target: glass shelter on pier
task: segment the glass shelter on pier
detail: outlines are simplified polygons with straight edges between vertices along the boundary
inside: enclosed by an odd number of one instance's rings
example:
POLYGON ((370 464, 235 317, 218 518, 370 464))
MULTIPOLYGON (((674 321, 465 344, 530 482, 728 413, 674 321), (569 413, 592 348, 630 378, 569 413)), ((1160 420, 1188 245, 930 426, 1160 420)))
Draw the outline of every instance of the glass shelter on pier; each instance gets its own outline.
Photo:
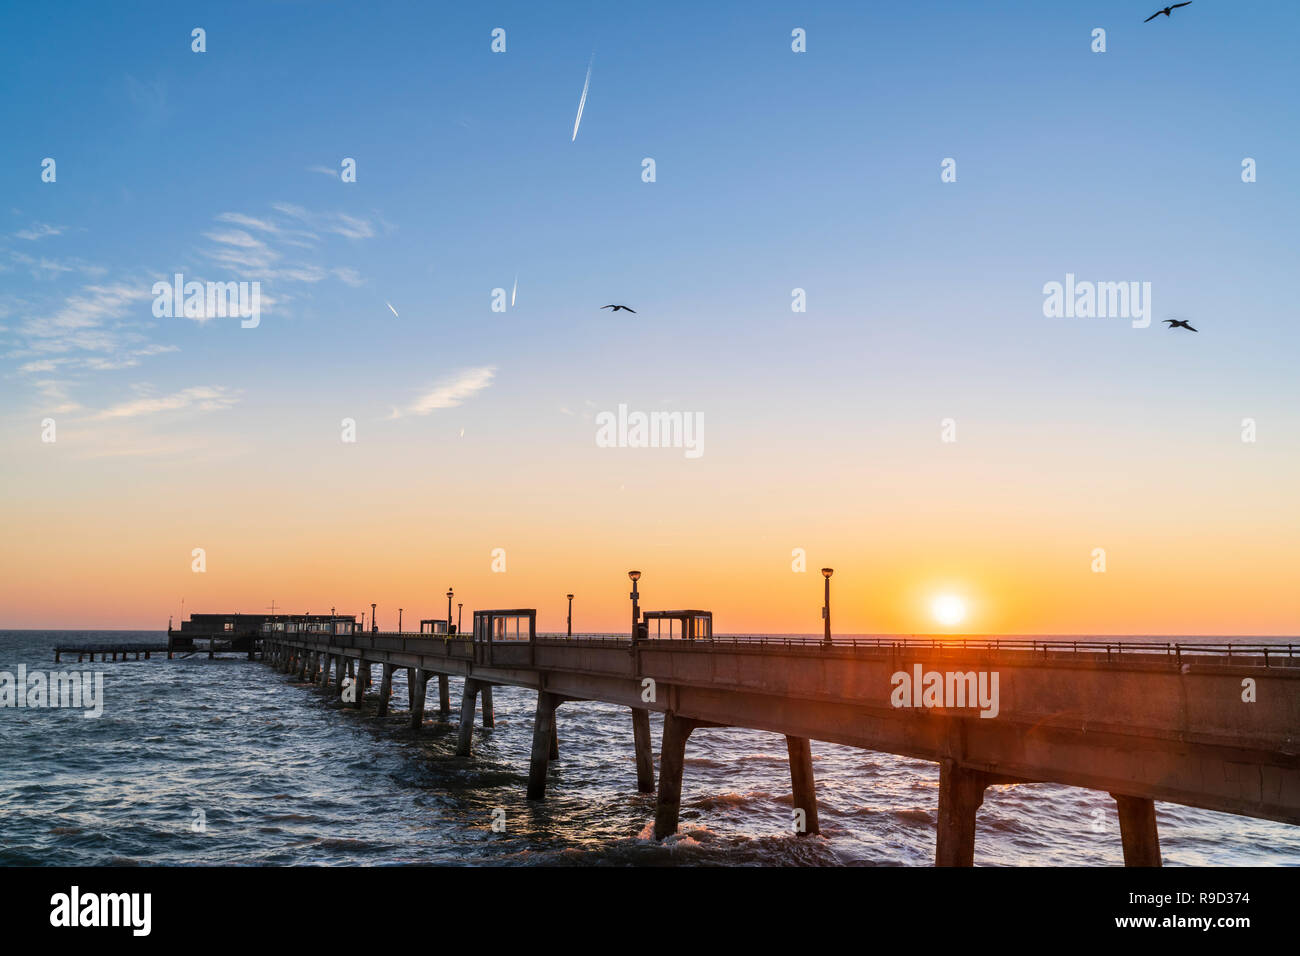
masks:
POLYGON ((643 633, 646 639, 657 640, 706 640, 711 638, 713 633, 712 612, 693 609, 680 610, 652 611, 642 612, 642 618, 645 629, 643 633))

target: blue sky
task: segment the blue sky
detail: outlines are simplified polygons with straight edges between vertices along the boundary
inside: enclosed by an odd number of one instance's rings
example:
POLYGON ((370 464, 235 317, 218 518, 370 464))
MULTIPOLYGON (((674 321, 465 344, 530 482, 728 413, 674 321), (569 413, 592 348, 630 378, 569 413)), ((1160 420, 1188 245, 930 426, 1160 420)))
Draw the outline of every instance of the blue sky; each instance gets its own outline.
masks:
POLYGON ((798 485, 798 462, 818 461, 860 477, 867 461, 905 463, 946 414, 1020 449, 1092 431, 1101 445, 1018 463, 1025 470, 1109 466, 1196 468, 1245 413, 1265 419, 1288 469, 1297 461, 1295 387, 1296 119, 1296 4, 1203 1, 1144 25, 1155 2, 1090 3, 690 4, 149 3, 8 5, 0 18, 0 433, 19 489, 95 480, 45 474, 27 459, 36 422, 56 408, 75 425, 115 410, 114 457, 310 455, 354 415, 373 455, 413 465, 466 430, 493 462, 524 453, 558 469, 591 444, 590 412, 619 404, 705 410, 721 488, 755 467, 779 470, 767 501, 798 485), (260 279, 270 304, 255 331, 228 320, 153 319, 148 287, 178 271, 206 280, 260 279), (1069 272, 1087 280, 1152 282, 1156 325, 1141 331, 1118 319, 1044 319, 1041 287, 1069 272), (490 367, 492 384, 431 415, 391 417, 440 382, 490 367), (518 277, 518 304, 505 314, 490 312, 491 292, 518 277), (571 127, 589 61, 591 88, 576 142, 571 127), (1170 313, 1193 320, 1197 336, 1156 327, 1170 313), (357 159, 356 184, 333 174, 344 156, 357 159), (1258 183, 1240 182, 1242 157, 1257 159, 1258 183), (58 183, 39 181, 44 156, 57 158, 58 183), (190 52, 190 29, 207 30, 207 53, 190 52), (943 158, 957 159, 957 183, 939 182, 943 158), (507 29, 507 53, 490 52, 492 28, 507 29), (807 290, 808 312, 790 312, 792 288, 807 290), (1107 53, 1090 51, 1092 28, 1107 29, 1107 53), (807 53, 791 53, 792 28, 807 30, 807 53), (633 305, 636 317, 599 311, 609 301, 633 305), (642 158, 656 159, 657 182, 641 182, 642 158))

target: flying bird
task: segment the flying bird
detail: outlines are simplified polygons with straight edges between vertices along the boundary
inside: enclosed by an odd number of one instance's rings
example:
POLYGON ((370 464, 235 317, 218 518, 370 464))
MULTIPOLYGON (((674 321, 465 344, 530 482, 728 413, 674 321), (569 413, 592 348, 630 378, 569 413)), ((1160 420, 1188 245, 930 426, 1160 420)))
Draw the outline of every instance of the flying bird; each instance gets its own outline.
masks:
POLYGON ((1170 5, 1158 11, 1142 22, 1149 22, 1162 14, 1167 17, 1171 17, 1171 10, 1188 5, 1193 1, 1191 0, 1185 0, 1185 2, 1170 5))
POLYGON ((624 305, 618 305, 611 304, 600 307, 603 309, 613 309, 615 313, 620 310, 624 310, 636 314, 636 311, 624 305))
POLYGON ((1197 332, 1199 331, 1190 325, 1187 320, 1183 320, 1165 319, 1164 322, 1168 324, 1170 329, 1177 328, 1184 328, 1193 332, 1197 332))

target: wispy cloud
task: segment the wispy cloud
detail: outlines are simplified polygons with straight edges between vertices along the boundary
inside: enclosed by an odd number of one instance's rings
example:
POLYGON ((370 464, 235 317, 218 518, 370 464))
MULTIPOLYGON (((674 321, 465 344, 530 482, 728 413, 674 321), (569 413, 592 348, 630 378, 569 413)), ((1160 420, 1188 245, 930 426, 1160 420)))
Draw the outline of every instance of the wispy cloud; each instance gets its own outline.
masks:
POLYGON ((131 418, 165 412, 191 409, 203 412, 223 410, 232 407, 238 400, 238 392, 222 386, 194 386, 168 395, 160 396, 145 396, 110 407, 92 416, 92 420, 99 420, 131 418))
POLYGON ((318 173, 329 176, 333 178, 339 178, 339 171, 330 167, 319 165, 316 165, 308 167, 306 171, 318 173))
POLYGON ((91 285, 65 298, 61 306, 51 314, 30 319, 19 326, 18 333, 25 337, 24 348, 9 355, 43 355, 80 351, 111 353, 127 349, 140 340, 139 334, 125 330, 118 320, 127 315, 135 304, 151 297, 147 286, 119 282, 105 285, 91 285))
POLYGON ((280 230, 278 226, 269 220, 261 219, 234 212, 225 212, 215 217, 218 221, 231 223, 264 232, 273 233, 278 233, 280 230))
POLYGON ((60 226, 55 226, 44 223, 35 223, 30 227, 14 234, 15 238, 32 241, 51 236, 57 236, 63 234, 64 228, 60 226))
POLYGON ((56 279, 60 274, 76 272, 94 278, 106 275, 108 270, 76 258, 61 260, 43 256, 38 258, 18 251, 10 251, 9 255, 11 260, 27 268, 33 277, 40 280, 56 279))
POLYGON ((371 238, 377 234, 375 226, 371 221, 342 213, 315 213, 293 204, 280 202, 271 205, 277 212, 297 220, 310 228, 351 238, 371 238))
POLYGON ((392 417, 397 418, 404 414, 427 415, 435 410, 456 407, 491 384, 496 370, 494 366, 482 366, 463 370, 437 383, 420 395, 404 409, 394 408, 392 417))

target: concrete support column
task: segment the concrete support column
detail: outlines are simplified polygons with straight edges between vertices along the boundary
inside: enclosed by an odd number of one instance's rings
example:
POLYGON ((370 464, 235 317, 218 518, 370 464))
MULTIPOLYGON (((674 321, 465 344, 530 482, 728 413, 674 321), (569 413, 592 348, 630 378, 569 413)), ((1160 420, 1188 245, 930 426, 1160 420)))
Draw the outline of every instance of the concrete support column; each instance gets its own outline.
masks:
POLYGON ((486 728, 494 727, 493 693, 491 684, 483 683, 480 689, 481 693, 482 725, 486 728))
POLYGON ((940 783, 936 848, 936 866, 973 866, 977 813, 982 803, 988 782, 988 774, 964 768, 951 759, 945 759, 940 762, 940 783))
POLYGON ((438 674, 439 694, 439 711, 440 719, 444 721, 448 719, 450 710, 449 689, 449 678, 447 674, 438 674))
POLYGON ((411 686, 411 702, 410 725, 412 729, 419 730, 423 724, 428 673, 422 670, 410 669, 407 676, 411 686))
POLYGON ((655 792, 655 774, 651 740, 649 711, 641 708, 631 708, 632 717, 638 793, 651 793, 655 792))
POLYGON ((389 663, 382 663, 382 669, 381 684, 378 703, 377 716, 382 718, 387 716, 392 689, 392 681, 394 666, 389 663))
POLYGON ((555 733, 555 712, 561 699, 556 695, 543 691, 539 691, 535 718, 527 797, 531 800, 544 800, 549 759, 555 733))
POLYGON ((331 655, 327 654, 321 654, 321 669, 319 677, 319 685, 322 690, 329 686, 330 678, 331 655))
POLYGON ((296 662, 298 669, 298 677, 300 681, 304 681, 308 679, 309 669, 314 676, 314 670, 311 671, 313 654, 299 652, 296 657, 296 662))
POLYGON ((559 756, 557 720, 553 718, 552 723, 551 738, 548 756, 550 760, 558 760, 559 756))
POLYGON ((804 814, 804 829, 795 831, 800 836, 820 833, 812 758, 809 738, 786 736, 792 784, 792 806, 794 810, 802 810, 804 814))
POLYGON ((1153 800, 1112 793, 1117 805, 1125 867, 1162 867, 1158 833, 1153 800))
POLYGON ((351 706, 355 709, 362 709, 366 692, 369 684, 370 670, 369 664, 364 660, 359 660, 355 668, 354 685, 354 700, 351 706))
POLYGON ((350 661, 342 655, 336 655, 335 662, 335 687, 336 693, 341 693, 344 680, 349 669, 350 661))
POLYGON ((655 839, 660 840, 676 832, 679 818, 685 749, 688 738, 695 727, 695 723, 668 711, 664 717, 658 792, 654 830, 655 839))
POLYGON ((469 756, 472 752, 473 723, 479 682, 467 677, 464 682, 464 687, 458 736, 457 755, 462 756, 469 756))

